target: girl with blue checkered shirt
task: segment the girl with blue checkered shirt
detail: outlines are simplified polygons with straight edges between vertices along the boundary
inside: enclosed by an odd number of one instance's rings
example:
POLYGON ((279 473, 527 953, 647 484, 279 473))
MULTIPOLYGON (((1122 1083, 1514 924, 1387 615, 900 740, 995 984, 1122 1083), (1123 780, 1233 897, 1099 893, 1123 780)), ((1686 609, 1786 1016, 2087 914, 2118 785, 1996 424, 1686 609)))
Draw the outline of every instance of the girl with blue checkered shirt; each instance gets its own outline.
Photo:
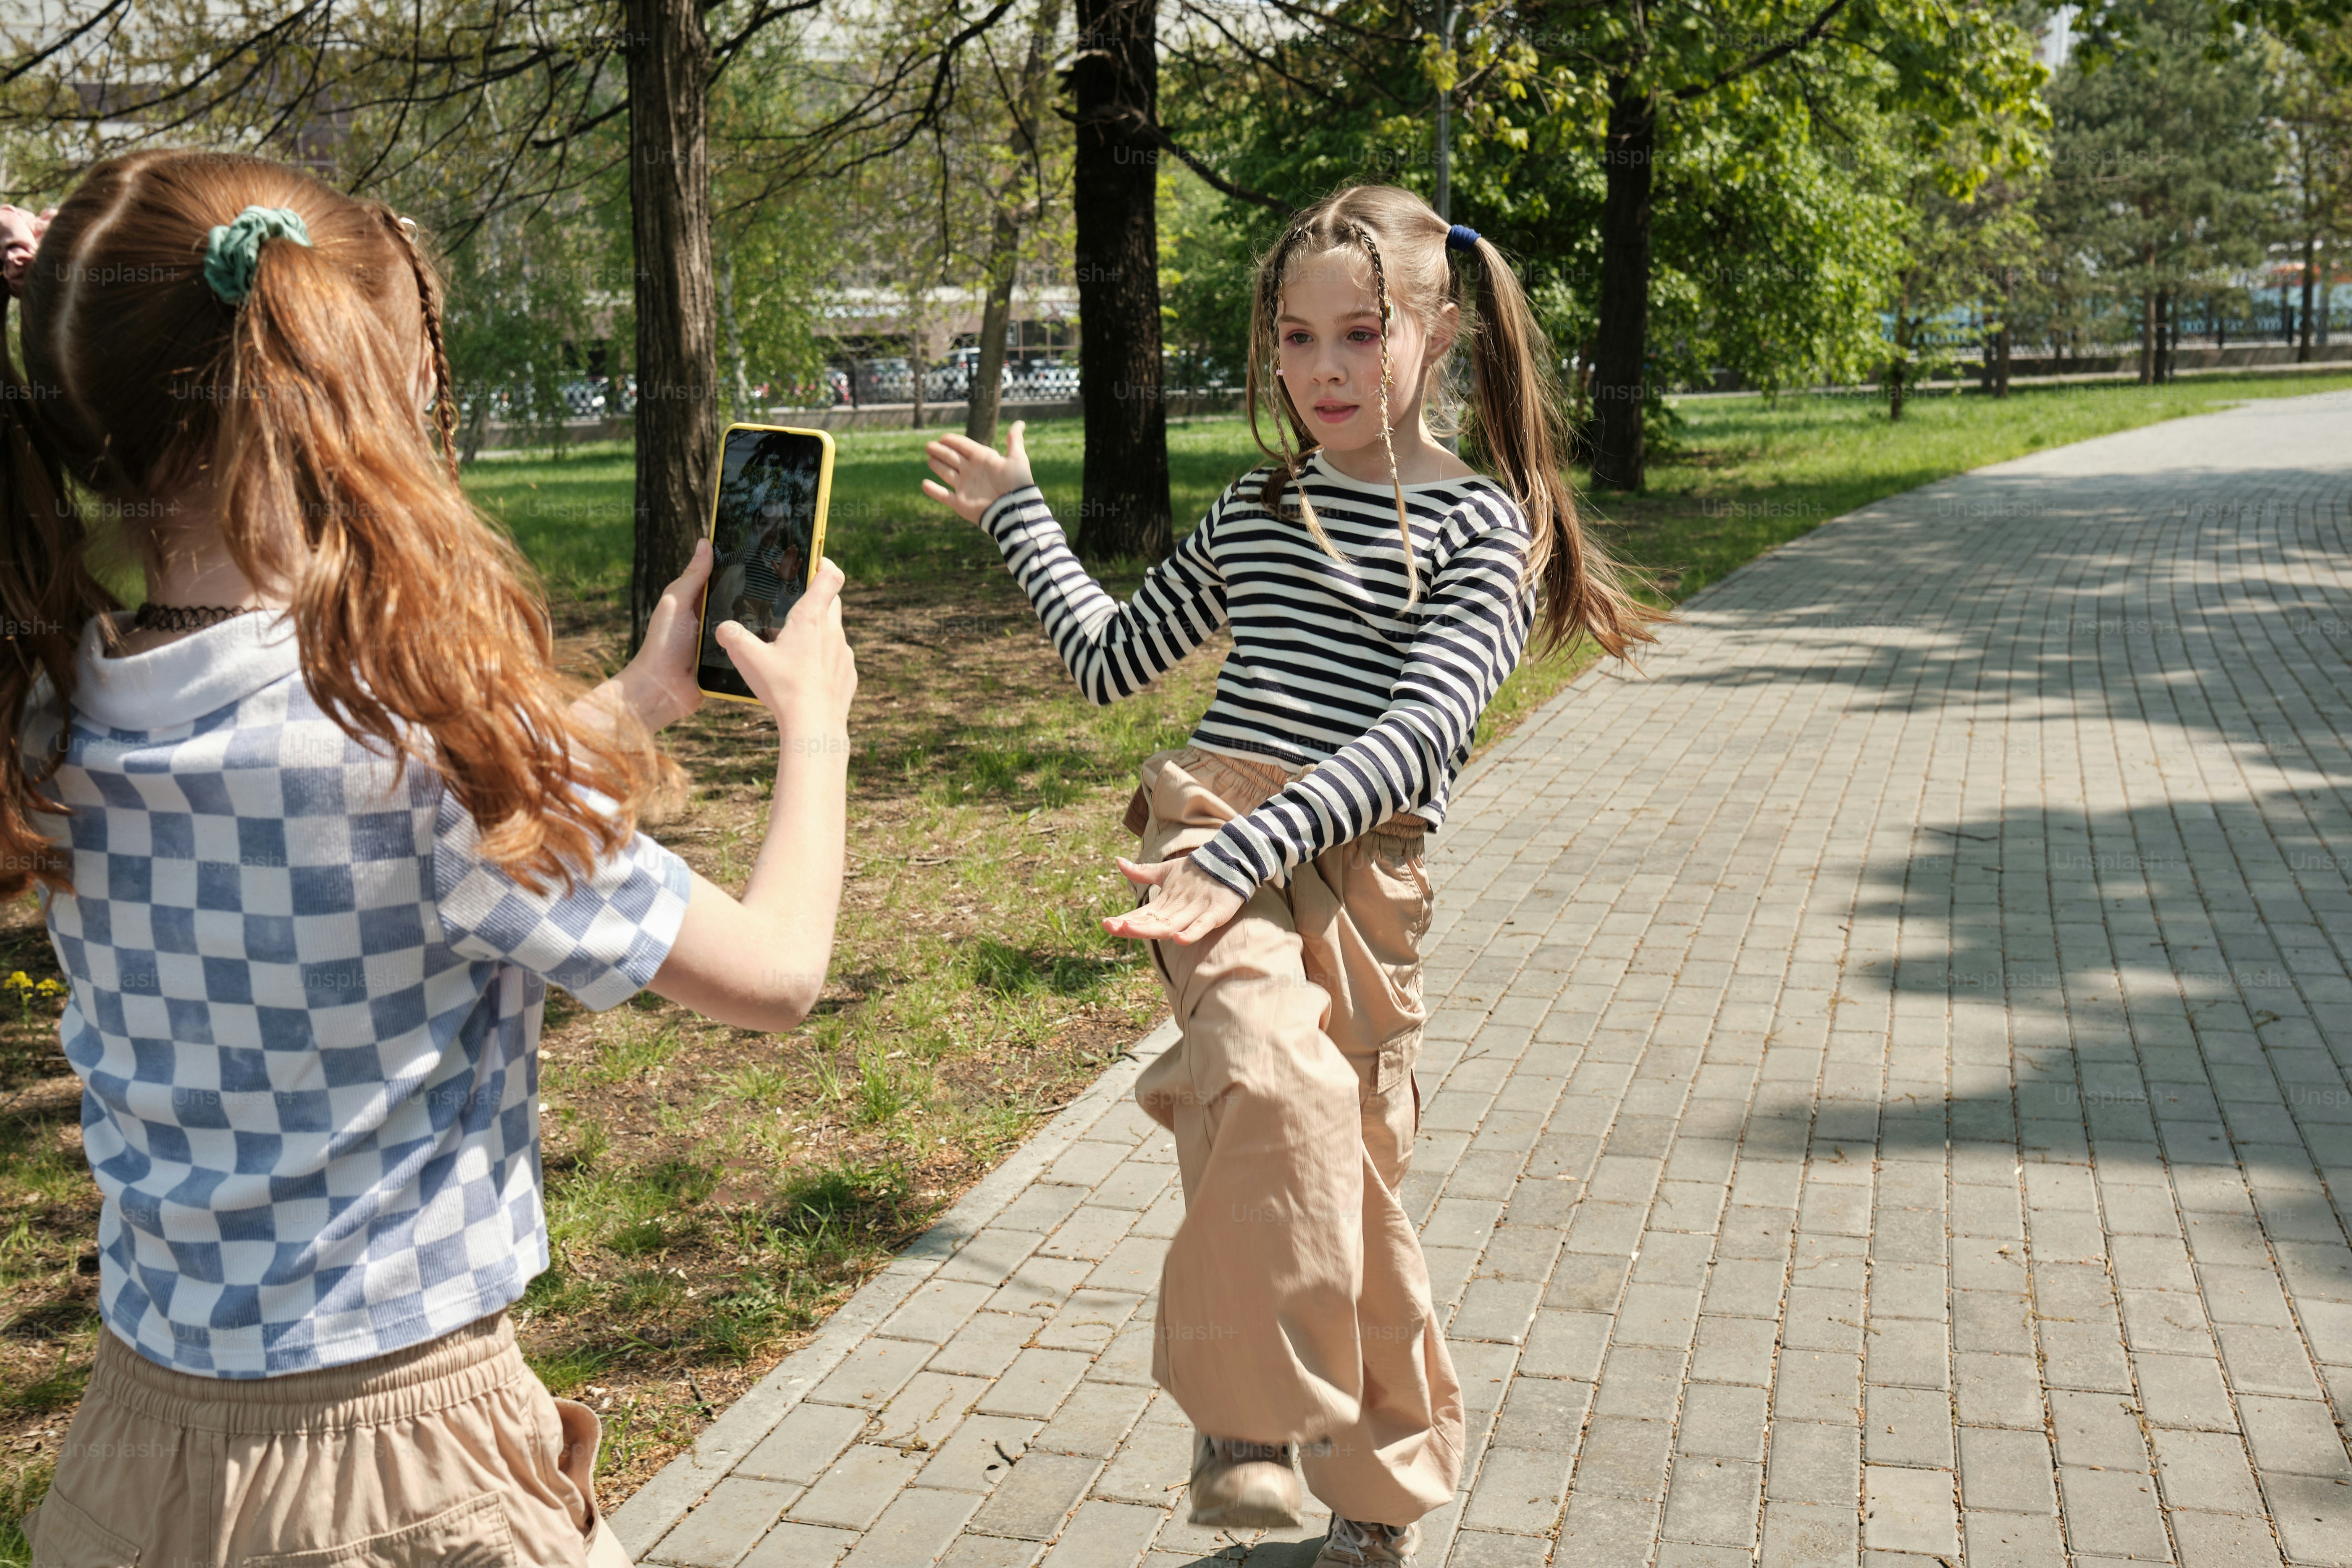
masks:
POLYGON ((823 987, 842 876, 847 708, 856 683, 830 563, 772 643, 730 622, 719 634, 782 734, 770 835, 740 903, 635 829, 637 815, 675 776, 651 735, 698 706, 692 664, 709 546, 662 597, 635 660, 592 694, 566 689, 528 568, 459 491, 437 283, 406 220, 268 161, 219 153, 146 152, 101 163, 52 215, 0 208, 0 277, 20 302, 24 371, 0 388, 0 602, 16 658, 0 662, 0 706, 18 726, 0 769, 0 894, 38 881, 68 995, 60 1042, 84 1085, 83 1145, 100 1191, 100 1348, 47 1498, 26 1524, 37 1563, 626 1563, 593 1503, 596 1417, 548 1394, 521 1360, 506 1312, 550 1260, 541 1194, 536 1050, 547 983, 604 1009, 646 988, 727 1023, 770 1031, 793 1027, 823 987), (146 601, 128 613, 88 566, 93 517, 138 558, 146 601))

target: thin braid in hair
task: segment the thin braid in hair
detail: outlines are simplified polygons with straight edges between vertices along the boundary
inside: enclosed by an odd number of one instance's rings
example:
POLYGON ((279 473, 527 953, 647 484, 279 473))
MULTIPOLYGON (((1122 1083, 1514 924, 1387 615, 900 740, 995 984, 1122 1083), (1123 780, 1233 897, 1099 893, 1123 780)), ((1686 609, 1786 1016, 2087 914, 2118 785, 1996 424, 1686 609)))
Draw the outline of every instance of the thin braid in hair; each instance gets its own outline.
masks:
POLYGON ((434 378, 434 423, 452 483, 459 482, 459 465, 456 438, 457 413, 438 302, 413 235, 389 209, 382 209, 383 219, 403 246, 418 288, 420 306, 433 358, 434 378))
MULTIPOLYGON (((1300 226, 1287 230, 1260 271, 1257 315, 1265 322, 1266 336, 1259 347, 1267 351, 1268 372, 1277 394, 1277 447, 1269 448, 1257 429, 1257 400, 1250 399, 1250 418, 1253 438, 1262 450, 1277 461, 1261 493, 1260 503, 1269 512, 1280 517, 1284 491, 1302 471, 1307 455, 1305 433, 1297 426, 1295 412, 1279 372, 1279 329, 1276 323, 1282 271, 1291 250, 1307 235, 1307 228, 1300 226), (1292 451, 1293 436, 1298 439, 1300 451, 1292 451)), ((1321 535, 1302 486, 1299 497, 1302 513, 1311 532, 1321 535)))
POLYGON ((1392 314, 1381 257, 1369 230, 1360 223, 1349 225, 1354 238, 1361 245, 1370 260, 1381 326, 1380 415, 1382 439, 1391 481, 1400 536, 1404 552, 1409 591, 1405 609, 1410 610, 1419 601, 1419 585, 1417 562, 1408 512, 1394 453, 1389 396, 1393 372, 1390 349, 1390 330, 1392 314))

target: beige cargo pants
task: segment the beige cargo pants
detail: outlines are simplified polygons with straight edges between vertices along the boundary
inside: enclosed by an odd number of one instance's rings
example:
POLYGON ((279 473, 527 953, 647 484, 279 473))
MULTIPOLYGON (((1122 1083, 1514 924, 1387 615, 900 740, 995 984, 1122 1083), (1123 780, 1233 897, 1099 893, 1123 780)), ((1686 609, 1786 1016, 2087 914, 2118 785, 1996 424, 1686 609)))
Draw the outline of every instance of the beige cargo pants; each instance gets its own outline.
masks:
POLYGON ((173 1371, 148 1362, 102 1328, 91 1383, 71 1425, 47 1500, 25 1521, 35 1568, 386 1568, 413 1563, 448 1568, 628 1568, 629 1558, 595 1509, 593 1476, 601 1424, 587 1407, 551 1397, 522 1358, 503 1312, 441 1338, 355 1365, 258 1380, 222 1380, 173 1371))
MULTIPOLYGON (((1420 1110, 1412 1071, 1424 1020, 1418 946, 1432 913, 1419 824, 1387 825, 1296 869, 1286 888, 1260 886, 1229 925, 1195 945, 1151 944, 1182 1039, 1143 1071, 1135 1093, 1145 1112, 1174 1133, 1187 1210, 1162 1267, 1153 1371, 1199 1430, 1217 1437, 1300 1445, 1307 1485, 1337 1514, 1360 1521, 1406 1525, 1447 1502, 1458 1481, 1464 1431, 1460 1387, 1432 1307, 1426 1263, 1397 1192, 1409 1166, 1420 1110)), ((1273 764, 1187 748, 1148 758, 1129 821, 1147 863, 1187 853, 1283 787, 1291 775, 1273 764)))

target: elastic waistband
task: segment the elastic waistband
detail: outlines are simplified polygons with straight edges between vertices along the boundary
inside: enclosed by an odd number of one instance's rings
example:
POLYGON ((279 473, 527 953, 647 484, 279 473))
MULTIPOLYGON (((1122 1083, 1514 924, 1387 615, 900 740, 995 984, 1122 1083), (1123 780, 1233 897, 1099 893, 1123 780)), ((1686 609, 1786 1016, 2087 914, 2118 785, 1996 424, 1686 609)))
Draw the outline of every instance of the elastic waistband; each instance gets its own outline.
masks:
POLYGON ((503 1310, 437 1339, 350 1365, 259 1379, 218 1379, 166 1368, 146 1359, 109 1330, 101 1329, 89 1394, 171 1426, 238 1435, 351 1428, 419 1416, 469 1402, 530 1374, 503 1310))
MULTIPOLYGON (((1294 768, 1265 758, 1231 754, 1194 745, 1187 749, 1198 756, 1210 758, 1247 778, 1263 790, 1255 800, 1228 801, 1247 812, 1292 781, 1316 770, 1316 765, 1294 768)), ((1429 825, 1422 819, 1410 813, 1399 813, 1369 830, 1371 836, 1404 839, 1419 838, 1426 833, 1429 825)))

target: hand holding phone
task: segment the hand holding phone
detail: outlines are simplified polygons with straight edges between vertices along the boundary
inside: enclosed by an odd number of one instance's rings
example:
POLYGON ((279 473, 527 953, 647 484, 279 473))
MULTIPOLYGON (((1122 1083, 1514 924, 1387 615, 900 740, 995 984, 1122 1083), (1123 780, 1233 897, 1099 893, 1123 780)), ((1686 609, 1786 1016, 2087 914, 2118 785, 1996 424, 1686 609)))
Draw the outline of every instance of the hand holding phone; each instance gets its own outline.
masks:
POLYGON ((813 581, 822 555, 835 446, 826 432, 738 424, 725 432, 710 528, 712 571, 702 602, 697 682, 703 693, 739 701, 761 700, 718 629, 731 621, 756 641, 772 643, 782 632, 794 605, 813 581))
POLYGON ((730 619, 714 629, 720 643, 749 686, 776 719, 787 749, 845 736, 847 716, 856 686, 856 658, 845 639, 839 595, 845 578, 837 565, 822 559, 811 585, 793 605, 772 641, 730 619))

